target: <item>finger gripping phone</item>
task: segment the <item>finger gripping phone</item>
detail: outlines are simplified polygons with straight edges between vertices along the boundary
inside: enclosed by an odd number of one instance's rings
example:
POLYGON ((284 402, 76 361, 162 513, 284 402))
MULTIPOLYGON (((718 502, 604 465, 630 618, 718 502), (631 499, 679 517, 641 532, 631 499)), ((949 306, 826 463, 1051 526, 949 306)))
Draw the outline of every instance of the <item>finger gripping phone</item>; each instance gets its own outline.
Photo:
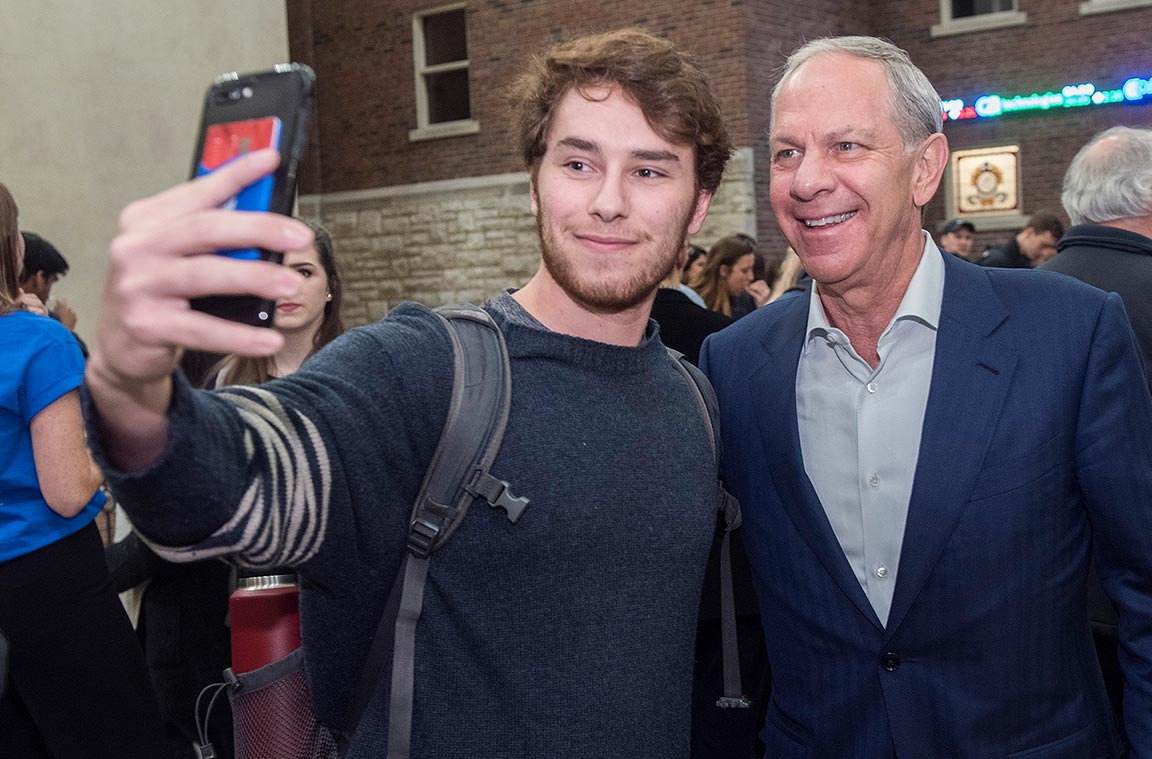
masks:
MULTIPOLYGON (((295 199, 296 173, 307 142, 308 125, 311 113, 315 75, 307 65, 294 63, 278 65, 271 70, 250 74, 223 73, 207 91, 193 162, 192 177, 204 176, 246 153, 270 147, 279 150, 281 159, 275 172, 248 186, 226 204, 225 208, 246 211, 268 211, 291 216, 295 199)), ((274 301, 250 295, 218 295, 191 299, 193 309, 231 320, 256 326, 273 326, 274 301)), ((216 254, 244 260, 265 260, 280 263, 282 252, 252 248, 219 250, 216 254)))

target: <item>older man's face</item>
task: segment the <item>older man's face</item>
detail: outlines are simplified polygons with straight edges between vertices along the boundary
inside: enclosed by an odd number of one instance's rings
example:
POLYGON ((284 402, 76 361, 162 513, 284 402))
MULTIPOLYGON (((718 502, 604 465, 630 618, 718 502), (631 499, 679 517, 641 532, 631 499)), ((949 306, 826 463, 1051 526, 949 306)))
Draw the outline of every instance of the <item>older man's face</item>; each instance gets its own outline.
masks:
POLYGON ((906 150, 892 116, 887 78, 879 62, 834 53, 811 59, 791 76, 780 91, 773 114, 770 199, 778 221, 808 272, 819 282, 846 288, 871 285, 891 275, 914 256, 917 262, 923 247, 919 209, 934 193, 947 152, 940 134, 913 148, 906 150), (932 160, 925 161, 926 146, 935 147, 932 160))

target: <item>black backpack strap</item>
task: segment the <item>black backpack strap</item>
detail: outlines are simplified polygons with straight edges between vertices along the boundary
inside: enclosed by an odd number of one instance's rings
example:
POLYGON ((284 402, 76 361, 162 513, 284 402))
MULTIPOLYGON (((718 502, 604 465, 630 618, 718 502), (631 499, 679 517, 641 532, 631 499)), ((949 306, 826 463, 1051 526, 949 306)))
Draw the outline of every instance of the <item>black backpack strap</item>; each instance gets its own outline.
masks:
POLYGON ((436 308, 452 343, 454 367, 453 389, 448 414, 437 446, 411 514, 406 552, 373 640, 351 708, 346 715, 342 731, 350 737, 375 692, 389 654, 392 664, 389 716, 388 759, 408 759, 410 752, 415 660, 415 628, 422 612, 424 588, 430 556, 454 534, 475 498, 485 499, 493 508, 503 508, 509 520, 516 523, 529 502, 510 493, 508 483, 494 478, 488 471, 500 447, 509 416, 511 393, 509 358, 503 335, 489 314, 476 306, 462 306, 436 308))
POLYGON ((724 520, 724 531, 721 547, 720 567, 722 642, 724 681, 724 694, 715 704, 722 708, 751 708, 751 701, 742 692, 738 648, 731 554, 731 533, 741 524, 740 503, 723 486, 719 478, 719 469, 722 451, 718 404, 713 388, 702 372, 677 351, 667 348, 673 362, 693 387, 701 413, 707 421, 716 465, 717 508, 724 520))

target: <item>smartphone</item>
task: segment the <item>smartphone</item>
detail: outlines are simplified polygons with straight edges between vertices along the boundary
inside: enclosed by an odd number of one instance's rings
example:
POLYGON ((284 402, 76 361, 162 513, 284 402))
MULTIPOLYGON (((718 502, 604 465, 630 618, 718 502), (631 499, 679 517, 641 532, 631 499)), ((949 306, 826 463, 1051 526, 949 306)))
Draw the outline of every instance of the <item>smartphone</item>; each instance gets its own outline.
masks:
MULTIPOLYGON (((275 172, 246 187, 223 207, 242 211, 269 211, 291 216, 295 199, 296 175, 307 141, 315 78, 313 71, 306 64, 280 64, 270 70, 252 74, 223 73, 207 91, 191 174, 193 178, 212 172, 244 154, 265 148, 275 148, 280 152, 281 162, 275 172)), ((257 326, 273 326, 274 302, 257 296, 239 295, 222 295, 191 299, 193 309, 234 321, 257 326)), ((281 262, 282 253, 260 249, 227 249, 215 253, 239 259, 281 262)))

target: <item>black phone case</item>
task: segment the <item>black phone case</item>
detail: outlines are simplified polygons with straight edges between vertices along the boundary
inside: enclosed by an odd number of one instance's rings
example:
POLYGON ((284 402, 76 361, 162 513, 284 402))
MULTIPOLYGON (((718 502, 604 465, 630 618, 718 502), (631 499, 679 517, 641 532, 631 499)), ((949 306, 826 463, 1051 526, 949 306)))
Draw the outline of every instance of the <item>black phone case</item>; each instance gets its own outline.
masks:
MULTIPOLYGON (((281 120, 281 161, 275 173, 269 211, 291 216, 295 198, 297 168, 307 143, 315 76, 311 68, 303 64, 280 64, 268 71, 242 75, 232 73, 220 75, 206 94, 199 135, 193 155, 191 176, 195 177, 208 128, 215 124, 274 116, 281 120), (232 95, 241 92, 250 87, 251 97, 232 95)), ((194 309, 230 320, 256 326, 272 327, 275 303, 253 295, 219 295, 192 299, 191 304, 194 309)), ((280 252, 260 250, 261 259, 278 263, 283 259, 280 252)))

